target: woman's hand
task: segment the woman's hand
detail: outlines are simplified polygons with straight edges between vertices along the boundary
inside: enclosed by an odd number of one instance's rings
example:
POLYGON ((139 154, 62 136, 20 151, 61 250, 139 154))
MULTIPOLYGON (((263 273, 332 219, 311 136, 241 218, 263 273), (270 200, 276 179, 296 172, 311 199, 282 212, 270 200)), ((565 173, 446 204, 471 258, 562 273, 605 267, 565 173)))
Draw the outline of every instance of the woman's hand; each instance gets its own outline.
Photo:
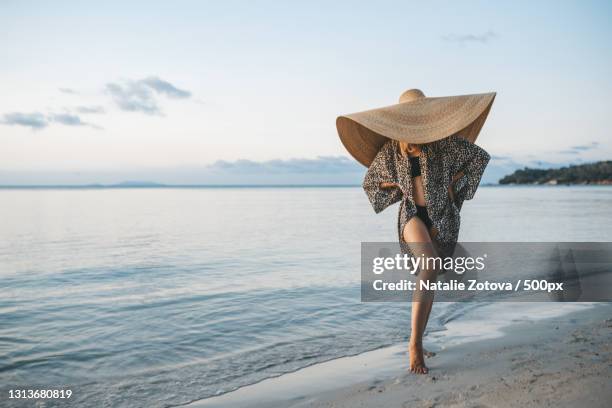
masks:
POLYGON ((395 188, 399 188, 399 186, 397 183, 387 182, 381 182, 380 184, 380 188, 386 189, 395 188))

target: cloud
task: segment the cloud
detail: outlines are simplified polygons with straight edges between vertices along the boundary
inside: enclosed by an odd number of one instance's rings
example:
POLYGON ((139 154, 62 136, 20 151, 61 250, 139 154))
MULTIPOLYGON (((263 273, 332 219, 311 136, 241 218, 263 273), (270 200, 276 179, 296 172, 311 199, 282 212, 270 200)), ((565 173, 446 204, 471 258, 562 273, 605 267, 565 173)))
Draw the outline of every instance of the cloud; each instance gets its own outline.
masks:
POLYGON ((53 114, 48 117, 50 121, 59 123, 64 125, 71 126, 83 126, 88 125, 82 121, 79 116, 70 114, 53 114))
POLYGON ((207 167, 207 170, 220 173, 237 174, 247 174, 251 175, 256 174, 302 174, 306 173, 310 174, 317 173, 362 173, 364 168, 355 161, 343 156, 330 157, 324 156, 313 159, 304 159, 272 160, 259 162, 243 159, 231 162, 222 160, 215 162, 207 167))
POLYGON ((448 42, 456 43, 462 45, 473 43, 477 43, 484 44, 489 42, 499 37, 497 33, 491 30, 481 34, 470 34, 472 33, 464 34, 449 34, 442 37, 442 39, 448 42))
POLYGON ((0 123, 7 125, 28 127, 34 130, 39 130, 47 127, 49 123, 46 117, 42 113, 38 112, 29 113, 15 112, 3 114, 3 118, 0 123))
POLYGON ((582 151, 591 150, 596 148, 600 145, 599 144, 598 142, 593 142, 589 145, 582 145, 572 146, 571 149, 577 151, 582 151))
POLYGON ((148 88, 137 82, 129 82, 128 84, 122 85, 115 83, 109 83, 106 88, 119 108, 122 110, 127 111, 142 112, 148 114, 159 114, 160 111, 152 91, 148 88))
POLYGON ((555 162, 552 162, 544 160, 530 160, 528 163, 536 167, 545 168, 552 168, 560 166, 560 164, 555 162))
POLYGON ((559 151, 558 153, 564 154, 568 154, 577 155, 583 152, 596 149, 600 146, 599 142, 591 142, 591 144, 585 145, 579 145, 573 146, 568 149, 559 151))
POLYGON ((176 88, 174 85, 157 77, 150 77, 139 81, 148 86, 160 94, 164 94, 169 97, 179 99, 189 98, 192 94, 188 91, 176 88))
POLYGON ((53 114, 45 115, 39 112, 28 113, 16 112, 3 114, 2 120, 0 120, 0 124, 28 127, 34 130, 40 130, 47 127, 52 123, 57 123, 62 125, 75 127, 80 126, 87 126, 97 129, 101 129, 99 126, 82 121, 79 116, 67 113, 53 114))
MULTIPOLYGON (((121 110, 139 112, 152 115, 163 115, 158 103, 159 96, 173 99, 185 99, 193 97, 191 92, 179 88, 167 81, 155 76, 151 76, 138 80, 129 80, 106 84, 106 92, 110 94, 114 101, 121 110)), ((0 124, 4 125, 28 127, 34 130, 41 130, 53 123, 74 127, 85 126, 97 129, 103 129, 94 124, 81 120, 79 114, 102 114, 107 112, 103 106, 95 105, 82 105, 72 108, 63 108, 64 113, 18 112, 4 113, 0 118, 0 124)), ((59 87, 59 91, 66 94, 79 94, 73 88, 59 87)))
POLYGON ((158 95, 163 95, 173 99, 182 99, 189 98, 192 94, 188 91, 180 89, 168 82, 156 77, 149 77, 139 80, 128 80, 121 83, 107 83, 106 88, 107 92, 111 95, 114 101, 121 110, 135 112, 140 112, 152 115, 158 115, 162 113, 157 100, 158 95))
POLYGON ((85 125, 78 116, 69 114, 54 114, 49 116, 50 120, 51 121, 59 123, 70 126, 81 126, 85 125))
POLYGON ((59 114, 52 114, 48 116, 49 122, 58 123, 67 126, 77 127, 80 126, 86 126, 91 127, 95 129, 102 129, 98 126, 87 122, 82 121, 80 117, 76 115, 67 113, 63 113, 59 114))
POLYGON ((101 106, 77 106, 74 110, 79 113, 84 114, 100 114, 105 113, 105 109, 101 106))

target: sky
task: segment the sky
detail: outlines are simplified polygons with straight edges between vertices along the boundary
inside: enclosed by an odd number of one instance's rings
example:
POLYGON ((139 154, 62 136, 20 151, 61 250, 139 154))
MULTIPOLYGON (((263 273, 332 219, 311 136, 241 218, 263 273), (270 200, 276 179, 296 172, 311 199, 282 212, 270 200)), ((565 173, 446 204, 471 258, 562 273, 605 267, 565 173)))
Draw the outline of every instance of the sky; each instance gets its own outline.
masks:
POLYGON ((612 92, 612 3, 603 1, 478 2, 310 1, 229 1, 156 2, 6 1, 0 2, 0 184, 84 184, 144 180, 175 184, 359 183, 365 169, 352 160, 339 141, 334 123, 338 115, 393 104, 404 90, 417 87, 430 97, 497 91, 497 98, 477 143, 493 156, 484 180, 489 183, 521 166, 548 167, 612 159, 612 137, 608 125, 612 92))

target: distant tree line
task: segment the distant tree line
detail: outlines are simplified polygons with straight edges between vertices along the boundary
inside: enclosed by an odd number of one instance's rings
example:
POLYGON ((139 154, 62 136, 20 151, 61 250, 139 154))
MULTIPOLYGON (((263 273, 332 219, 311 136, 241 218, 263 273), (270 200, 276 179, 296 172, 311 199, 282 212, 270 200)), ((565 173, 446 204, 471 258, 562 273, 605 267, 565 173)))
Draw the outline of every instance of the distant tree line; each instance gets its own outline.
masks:
POLYGON ((556 169, 535 169, 526 167, 506 176, 499 180, 499 184, 612 184, 612 161, 600 161, 600 162, 578 165, 573 165, 556 169))

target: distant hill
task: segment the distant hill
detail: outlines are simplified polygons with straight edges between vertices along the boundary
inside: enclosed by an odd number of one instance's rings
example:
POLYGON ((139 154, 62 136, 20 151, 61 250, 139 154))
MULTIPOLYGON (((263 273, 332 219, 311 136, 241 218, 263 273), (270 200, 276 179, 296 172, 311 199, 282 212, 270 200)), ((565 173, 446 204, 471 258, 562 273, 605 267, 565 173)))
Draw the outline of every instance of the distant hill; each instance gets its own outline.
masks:
POLYGON ((148 181, 124 181, 116 184, 108 185, 111 187, 162 187, 165 185, 164 184, 148 181))
POLYGON ((601 161, 599 162, 579 165, 575 165, 554 169, 535 169, 526 167, 506 176, 499 180, 499 184, 595 184, 612 185, 612 161, 601 161))

